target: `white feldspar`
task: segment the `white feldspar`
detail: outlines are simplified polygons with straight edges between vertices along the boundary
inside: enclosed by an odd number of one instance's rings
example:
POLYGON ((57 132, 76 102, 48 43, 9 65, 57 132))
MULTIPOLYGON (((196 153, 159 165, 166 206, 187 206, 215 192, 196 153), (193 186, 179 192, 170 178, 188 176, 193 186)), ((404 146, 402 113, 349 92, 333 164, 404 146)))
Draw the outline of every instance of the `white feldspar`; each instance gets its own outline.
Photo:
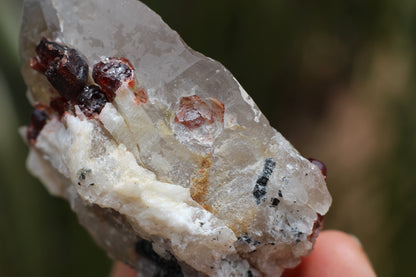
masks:
POLYGON ((311 252, 317 231, 315 224, 328 210, 331 200, 324 178, 317 167, 299 154, 277 131, 273 129, 252 100, 227 69, 219 63, 192 50, 149 8, 136 0, 37 0, 26 0, 21 38, 22 60, 22 71, 28 87, 30 101, 49 105, 51 86, 44 76, 29 66, 30 59, 36 56, 35 47, 42 37, 47 37, 75 49, 84 56, 90 67, 106 57, 127 57, 135 68, 136 88, 131 88, 124 84, 117 90, 115 100, 107 103, 95 118, 87 118, 77 105, 61 117, 54 113, 42 129, 35 143, 31 144, 28 167, 45 185, 52 194, 66 198, 84 226, 111 257, 124 261, 138 270, 138 276, 209 276, 278 276, 285 268, 297 266, 301 257, 311 252), (197 95, 204 102, 201 109, 212 122, 190 129, 175 118, 180 112, 181 98, 197 95), (147 103, 137 103, 134 92, 139 87, 147 91, 147 103), (222 102, 224 106, 223 121, 210 114, 222 102), (254 192, 263 183, 264 193, 256 196, 254 192))

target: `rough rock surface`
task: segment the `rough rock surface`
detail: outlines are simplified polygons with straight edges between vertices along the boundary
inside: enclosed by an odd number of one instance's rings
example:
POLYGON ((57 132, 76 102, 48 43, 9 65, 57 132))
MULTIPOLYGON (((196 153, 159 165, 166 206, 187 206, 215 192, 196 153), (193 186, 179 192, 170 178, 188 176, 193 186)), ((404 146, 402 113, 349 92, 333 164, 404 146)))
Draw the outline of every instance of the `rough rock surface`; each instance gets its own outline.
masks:
POLYGON ((227 69, 217 62, 191 49, 149 8, 136 0, 26 0, 21 38, 22 72, 29 88, 28 96, 35 108, 29 126, 22 130, 30 146, 28 167, 45 185, 52 194, 66 198, 84 226, 111 257, 121 260, 138 269, 138 276, 272 276, 276 276, 286 268, 296 266, 312 249, 322 218, 332 201, 319 167, 304 158, 271 126, 252 100, 227 69))

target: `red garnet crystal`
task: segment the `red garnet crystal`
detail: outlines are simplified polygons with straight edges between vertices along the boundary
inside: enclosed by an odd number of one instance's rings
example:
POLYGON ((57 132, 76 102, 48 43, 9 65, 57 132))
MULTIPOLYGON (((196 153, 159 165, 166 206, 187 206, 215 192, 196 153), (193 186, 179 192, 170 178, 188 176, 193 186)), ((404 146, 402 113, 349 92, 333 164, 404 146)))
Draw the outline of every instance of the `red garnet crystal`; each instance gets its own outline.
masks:
POLYGON ((88 64, 80 55, 76 50, 44 38, 42 38, 36 48, 37 57, 36 57, 31 60, 31 67, 45 75, 50 83, 58 92, 63 97, 68 100, 74 100, 87 83, 88 75, 88 64))
POLYGON ((49 115, 48 107, 42 104, 35 104, 32 112, 29 125, 27 129, 26 137, 30 144, 35 144, 38 136, 40 132, 50 118, 49 115))
POLYGON ((98 86, 94 85, 90 85, 85 87, 81 94, 77 97, 77 103, 79 106, 81 110, 86 116, 90 117, 94 115, 94 113, 98 113, 99 114, 104 106, 108 101, 106 95, 98 86))
POLYGON ((110 57, 105 60, 98 63, 94 65, 92 75, 94 80, 103 90, 107 95, 107 97, 111 100, 115 97, 115 93, 120 86, 125 82, 126 82, 129 87, 134 87, 135 83, 134 68, 128 59, 124 58, 110 57))
POLYGON ((318 213, 317 214, 317 218, 314 223, 313 227, 312 232, 308 237, 308 240, 314 243, 316 239, 319 235, 320 232, 323 228, 324 216, 318 213))
POLYGON ((327 169, 325 164, 321 161, 311 158, 307 159, 312 163, 316 165, 321 171, 321 172, 325 179, 327 176, 327 169))
POLYGON ((50 105, 51 109, 58 113, 59 115, 60 116, 61 116, 67 111, 71 108, 70 102, 68 101, 63 97, 59 96, 59 97, 52 98, 49 105, 50 105))
POLYGON ((138 88, 134 93, 135 98, 134 98, 137 105, 140 105, 142 103, 147 103, 148 99, 148 96, 144 88, 138 88))
POLYGON ((204 124, 211 124, 218 119, 223 120, 224 110, 224 105, 217 99, 210 99, 211 105, 204 101, 197 95, 191 95, 193 96, 182 97, 179 103, 179 107, 175 115, 175 122, 183 125, 191 129, 197 128, 204 124))
POLYGON ((32 58, 30 66, 34 69, 44 74, 49 64, 63 57, 67 47, 58 43, 52 41, 44 37, 43 37, 36 47, 35 52, 36 50, 37 56, 32 58))

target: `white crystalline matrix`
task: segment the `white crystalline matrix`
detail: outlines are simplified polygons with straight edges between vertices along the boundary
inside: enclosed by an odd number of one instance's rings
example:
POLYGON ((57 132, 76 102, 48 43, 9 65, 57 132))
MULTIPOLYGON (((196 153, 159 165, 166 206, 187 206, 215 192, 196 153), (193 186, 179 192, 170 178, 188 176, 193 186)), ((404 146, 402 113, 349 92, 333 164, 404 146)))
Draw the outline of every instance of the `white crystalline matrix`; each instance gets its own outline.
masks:
POLYGON ((148 7, 136 0, 26 0, 21 38, 22 70, 28 88, 28 96, 34 107, 29 126, 21 129, 30 147, 28 167, 45 185, 52 194, 66 198, 94 239, 111 257, 125 262, 138 270, 138 276, 278 276, 284 269, 296 266, 302 256, 309 254, 320 229, 322 217, 328 210, 331 199, 317 161, 311 162, 300 155, 268 122, 251 99, 227 69, 220 64, 191 49, 148 7))

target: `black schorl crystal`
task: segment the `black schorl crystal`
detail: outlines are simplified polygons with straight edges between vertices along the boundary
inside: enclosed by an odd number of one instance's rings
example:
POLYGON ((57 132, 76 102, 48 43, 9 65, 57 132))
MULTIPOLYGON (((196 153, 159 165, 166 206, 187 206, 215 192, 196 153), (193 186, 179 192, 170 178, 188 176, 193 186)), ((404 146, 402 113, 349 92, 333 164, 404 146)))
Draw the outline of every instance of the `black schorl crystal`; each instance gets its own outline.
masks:
POLYGON ((259 177, 256 182, 256 184, 253 191, 253 195, 255 198, 255 200, 258 205, 263 201, 265 200, 265 196, 267 192, 266 190, 266 186, 273 171, 276 165, 272 157, 268 159, 266 159, 264 167, 263 172, 259 177))

